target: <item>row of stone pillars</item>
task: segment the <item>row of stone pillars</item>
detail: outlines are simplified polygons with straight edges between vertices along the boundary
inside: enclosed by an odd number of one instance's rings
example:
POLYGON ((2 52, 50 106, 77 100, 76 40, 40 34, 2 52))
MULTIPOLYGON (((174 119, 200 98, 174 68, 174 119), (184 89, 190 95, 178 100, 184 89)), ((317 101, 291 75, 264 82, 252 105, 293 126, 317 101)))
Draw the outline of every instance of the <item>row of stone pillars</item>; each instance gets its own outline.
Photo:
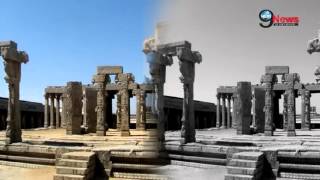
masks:
POLYGON ((234 127, 234 122, 233 124, 231 109, 234 111, 234 105, 235 107, 234 98, 232 94, 230 94, 218 93, 217 96, 216 115, 216 127, 219 128, 230 128, 234 127), (231 105, 231 99, 232 101, 232 108, 231 105), (226 104, 226 100, 227 102, 227 107, 226 104), (222 105, 221 103, 222 100, 222 105))
POLYGON ((45 104, 44 108, 45 108, 44 127, 47 128, 59 128, 64 126, 64 124, 61 120, 60 111, 60 100, 62 100, 61 95, 62 94, 47 93, 44 95, 45 99, 45 104), (49 104, 50 101, 50 106, 49 104))

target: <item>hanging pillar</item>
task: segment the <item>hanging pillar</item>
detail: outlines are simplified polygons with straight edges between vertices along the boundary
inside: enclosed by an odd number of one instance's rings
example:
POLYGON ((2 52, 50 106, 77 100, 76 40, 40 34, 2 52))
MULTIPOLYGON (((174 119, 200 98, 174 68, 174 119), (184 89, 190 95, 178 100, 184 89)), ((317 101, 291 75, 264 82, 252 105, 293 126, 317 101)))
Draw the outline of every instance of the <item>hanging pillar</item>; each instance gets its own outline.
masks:
POLYGON ((231 106, 230 108, 231 104, 230 99, 231 99, 230 95, 227 95, 227 128, 230 128, 231 126, 231 106))
POLYGON ((9 144, 22 141, 21 123, 20 100, 19 101, 20 93, 21 67, 21 63, 27 63, 29 59, 27 53, 23 51, 18 51, 16 42, 10 41, 2 41, 0 44, 0 54, 4 60, 5 80, 8 85, 9 95, 8 100, 7 119, 7 123, 5 143, 9 144))
POLYGON ((45 101, 44 112, 44 128, 48 128, 49 124, 49 110, 50 112, 49 107, 49 96, 46 92, 44 96, 45 97, 45 101))
POLYGON ((184 94, 182 120, 181 118, 182 123, 181 132, 181 139, 180 143, 185 144, 191 142, 195 142, 196 140, 195 133, 196 135, 195 128, 194 103, 194 99, 193 95, 194 91, 194 85, 195 67, 195 63, 200 63, 202 60, 200 53, 187 48, 177 48, 177 54, 179 61, 180 71, 182 75, 180 79, 183 84, 184 94))
POLYGON ((50 108, 50 128, 56 128, 55 115, 55 109, 54 111, 55 106, 54 99, 54 94, 50 94, 50 103, 51 101, 50 108))
POLYGON ((141 94, 140 89, 135 89, 135 92, 134 93, 136 97, 136 129, 140 129, 139 128, 141 125, 141 104, 140 100, 141 102, 141 96, 140 98, 141 94))
POLYGON ((310 100, 311 94, 309 90, 306 90, 305 93, 305 127, 304 125, 303 129, 308 130, 312 129, 311 128, 311 122, 310 113, 311 109, 310 104, 310 100))
POLYGON ((236 93, 238 98, 237 101, 236 109, 237 127, 237 134, 250 134, 251 113, 252 102, 252 96, 251 83, 249 82, 238 82, 237 84, 236 93))
POLYGON ((61 126, 62 128, 66 128, 66 122, 65 117, 66 117, 65 102, 65 93, 63 93, 60 98, 61 100, 62 105, 61 118, 61 126))
POLYGON ((60 95, 56 94, 55 98, 56 102, 56 128, 60 128, 60 95))
POLYGON ((294 136, 296 135, 295 128, 296 121, 295 100, 295 95, 294 84, 299 81, 299 77, 297 73, 291 73, 293 74, 288 74, 286 80, 287 90, 286 90, 288 94, 288 121, 287 132, 287 136, 294 136))
POLYGON ((220 124, 221 126, 220 121, 220 105, 221 107, 220 102, 221 95, 219 93, 217 94, 217 98, 216 113, 216 127, 219 128, 220 128, 220 124))
POLYGON ((225 102, 226 97, 223 93, 222 98, 222 128, 225 128, 223 129, 227 128, 226 114, 225 109, 226 111, 226 100, 225 102))

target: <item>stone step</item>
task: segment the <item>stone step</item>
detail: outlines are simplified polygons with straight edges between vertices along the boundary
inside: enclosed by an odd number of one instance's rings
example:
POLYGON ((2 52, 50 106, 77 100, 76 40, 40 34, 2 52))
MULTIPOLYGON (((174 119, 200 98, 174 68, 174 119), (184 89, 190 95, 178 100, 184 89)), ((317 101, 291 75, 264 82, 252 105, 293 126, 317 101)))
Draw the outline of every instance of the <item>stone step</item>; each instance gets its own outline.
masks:
POLYGON ((263 157, 263 153, 261 152, 239 152, 241 153, 237 153, 233 154, 232 159, 240 159, 249 160, 258 161, 262 159, 263 157))
POLYGON ((55 163, 55 159, 42 158, 36 157, 19 156, 9 155, 0 155, 0 160, 12 161, 19 162, 31 163, 35 164, 50 165, 54 165, 55 163))
POLYGON ((83 176, 79 175, 73 175, 59 174, 55 174, 53 179, 56 180, 85 180, 87 179, 83 176))
POLYGON ((255 161, 249 160, 235 159, 231 159, 228 164, 228 166, 235 166, 240 167, 255 168, 260 166, 264 163, 261 161, 255 161))
POLYGON ((113 172, 113 178, 129 179, 133 179, 148 180, 168 180, 168 178, 162 175, 151 174, 135 173, 116 172, 113 172))
POLYGON ((62 159, 66 159, 81 160, 88 161, 94 157, 95 153, 91 152, 69 152, 71 153, 66 153, 62 154, 62 159))
POLYGON ((228 174, 236 174, 249 175, 253 175, 257 172, 256 168, 251 168, 239 167, 227 166, 227 170, 228 174))
POLYGON ((136 164, 120 163, 113 163, 112 165, 112 169, 117 169, 134 170, 150 170, 160 167, 159 165, 154 165, 140 164, 136 164))
POLYGON ((61 159, 57 161, 56 166, 62 166, 73 167, 86 168, 92 165, 94 161, 87 161, 81 160, 65 159, 61 159))
POLYGON ((59 174, 64 174, 79 175, 84 175, 88 174, 89 171, 94 171, 88 168, 84 168, 68 167, 62 167, 56 166, 56 173, 59 174))
POLYGON ((280 177, 283 178, 297 179, 312 180, 319 180, 320 178, 320 174, 314 174, 300 173, 284 172, 280 172, 280 177))
POLYGON ((186 155, 172 154, 168 154, 168 158, 171 160, 176 160, 192 162, 205 163, 209 164, 222 165, 226 165, 227 160, 226 159, 214 158, 206 157, 190 156, 186 155))
POLYGON ((228 174, 226 175, 225 176, 225 180, 254 180, 254 177, 249 175, 232 174, 228 174))
POLYGON ((297 170, 310 171, 314 171, 320 173, 320 165, 304 164, 298 164, 284 163, 280 163, 280 168, 283 169, 297 170))

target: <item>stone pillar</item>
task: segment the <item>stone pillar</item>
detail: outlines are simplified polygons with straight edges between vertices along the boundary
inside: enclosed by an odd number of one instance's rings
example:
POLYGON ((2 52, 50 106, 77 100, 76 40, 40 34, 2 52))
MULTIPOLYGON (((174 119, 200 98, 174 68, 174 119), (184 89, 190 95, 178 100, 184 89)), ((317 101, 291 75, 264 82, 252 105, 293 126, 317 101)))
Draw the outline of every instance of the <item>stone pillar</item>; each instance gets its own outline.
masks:
POLYGON ((141 101, 140 103, 141 99, 141 94, 140 89, 136 89, 134 93, 136 97, 136 129, 140 129, 139 128, 141 125, 141 101))
POLYGON ((225 130, 226 126, 226 116, 224 115, 226 115, 225 111, 226 107, 225 97, 226 98, 224 94, 222 96, 222 128, 224 128, 225 130))
POLYGON ((60 98, 61 98, 62 105, 61 120, 61 126, 62 128, 66 128, 66 122, 65 117, 66 117, 65 102, 65 93, 63 93, 60 98))
POLYGON ((236 101, 237 99, 236 94, 233 94, 232 97, 232 128, 236 128, 237 126, 236 111, 236 106, 237 102, 236 101))
POLYGON ((288 120, 288 94, 286 93, 284 93, 283 98, 283 130, 285 131, 287 130, 288 120))
POLYGON ((288 121, 287 132, 287 136, 294 136, 296 135, 295 128, 296 119, 295 102, 295 95, 294 84, 299 81, 299 77, 298 74, 294 73, 290 74, 288 74, 286 78, 287 91, 288 97, 288 121))
POLYGON ((22 122, 21 127, 22 129, 26 129, 27 128, 26 125, 27 125, 26 120, 26 115, 24 114, 22 114, 22 117, 21 124, 22 122))
POLYGON ((237 134, 250 134, 251 113, 252 101, 251 103, 252 98, 251 83, 249 82, 238 82, 237 85, 237 93, 236 91, 237 97, 236 111, 237 127, 237 134))
POLYGON ((130 76, 129 74, 119 74, 118 77, 119 80, 118 85, 120 90, 119 91, 119 92, 121 96, 121 102, 120 100, 121 106, 121 121, 120 130, 121 136, 129 136, 130 134, 129 128, 130 116, 129 105, 130 101, 129 97, 128 88, 130 76))
POLYGON ((56 102, 56 128, 60 128, 60 95, 56 94, 55 98, 56 102))
POLYGON ((55 109, 54 111, 55 107, 54 98, 54 94, 50 94, 50 103, 51 101, 50 108, 50 128, 56 128, 55 113, 55 109))
POLYGON ((65 91, 65 96, 64 100, 66 115, 65 119, 66 121, 66 126, 67 124, 66 130, 67 134, 81 134, 82 111, 82 86, 81 82, 68 82, 65 91))
POLYGON ((305 93, 305 127, 304 125, 303 129, 308 130, 312 129, 311 128, 311 122, 310 113, 311 109, 310 104, 310 99, 311 95, 309 90, 306 90, 305 93))
POLYGON ((144 130, 146 129, 146 110, 147 112, 146 105, 146 94, 144 90, 141 90, 141 95, 140 99, 141 98, 140 102, 141 112, 141 121, 139 129, 144 130))
POLYGON ((16 43, 12 41, 2 41, 0 44, 0 54, 4 60, 5 80, 8 84, 9 94, 8 103, 8 107, 6 137, 5 143, 8 144, 16 142, 22 142, 21 131, 21 121, 20 102, 19 98, 20 96, 20 92, 21 68, 21 63, 27 63, 29 59, 27 54, 23 51, 18 51, 16 43))
POLYGON ((85 104, 83 105, 85 110, 84 114, 85 114, 84 118, 87 125, 86 127, 88 133, 96 133, 97 119, 97 114, 95 110, 97 103, 97 91, 93 88, 86 88, 85 91, 84 100, 85 104))
POLYGON ((116 112, 117 120, 117 129, 120 130, 121 124, 121 96, 118 92, 117 95, 117 108, 116 112))
POLYGON ((97 88, 97 104, 96 108, 97 116, 97 120, 96 135, 99 136, 105 136, 106 134, 106 99, 105 99, 107 95, 106 94, 105 88, 106 86, 106 75, 95 75, 94 79, 94 83, 97 88))
POLYGON ((265 128, 264 132, 265 136, 273 136, 274 119, 273 115, 274 109, 273 101, 274 97, 273 87, 274 79, 274 75, 272 74, 267 74, 262 77, 262 81, 265 85, 265 105, 264 109, 265 113, 265 128))
POLYGON ((195 142, 196 139, 195 134, 195 123, 194 108, 194 104, 193 93, 194 89, 193 84, 194 86, 195 67, 195 63, 200 63, 202 60, 201 56, 199 52, 191 51, 190 49, 186 48, 177 48, 177 54, 179 61, 180 71, 182 75, 180 79, 183 84, 184 94, 182 120, 181 118, 182 123, 181 132, 181 139, 180 143, 185 144, 191 142, 195 142))
POLYGON ((112 99, 114 98, 113 94, 109 94, 107 91, 106 96, 107 94, 106 101, 106 120, 108 121, 106 121, 108 125, 109 128, 112 128, 114 125, 113 117, 112 108, 112 99))
POLYGON ((230 95, 227 95, 227 128, 231 128, 231 101, 230 103, 231 98, 230 95))
POLYGON ((301 89, 299 93, 300 93, 301 97, 301 129, 305 129, 303 128, 306 127, 305 116, 306 109, 304 108, 306 108, 305 101, 305 89, 301 89))
POLYGON ((45 101, 44 112, 44 128, 48 128, 49 124, 49 96, 46 92, 44 96, 45 97, 45 101))
POLYGON ((216 113, 216 127, 219 128, 220 128, 221 124, 220 123, 220 105, 221 107, 220 102, 221 95, 219 93, 217 94, 217 98, 216 113))

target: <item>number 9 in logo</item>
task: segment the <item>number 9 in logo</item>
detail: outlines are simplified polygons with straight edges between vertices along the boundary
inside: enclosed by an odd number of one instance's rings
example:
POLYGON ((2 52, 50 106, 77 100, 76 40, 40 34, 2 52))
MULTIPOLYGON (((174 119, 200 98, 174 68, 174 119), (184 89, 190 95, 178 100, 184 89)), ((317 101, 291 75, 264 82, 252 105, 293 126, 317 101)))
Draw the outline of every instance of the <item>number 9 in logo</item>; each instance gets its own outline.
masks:
POLYGON ((273 15, 272 11, 266 9, 261 11, 260 11, 259 15, 259 19, 263 22, 265 23, 259 23, 260 26, 264 28, 266 28, 271 27, 273 23, 272 18, 273 20, 273 15), (268 24, 263 24, 266 23, 267 23, 268 21, 268 24))

